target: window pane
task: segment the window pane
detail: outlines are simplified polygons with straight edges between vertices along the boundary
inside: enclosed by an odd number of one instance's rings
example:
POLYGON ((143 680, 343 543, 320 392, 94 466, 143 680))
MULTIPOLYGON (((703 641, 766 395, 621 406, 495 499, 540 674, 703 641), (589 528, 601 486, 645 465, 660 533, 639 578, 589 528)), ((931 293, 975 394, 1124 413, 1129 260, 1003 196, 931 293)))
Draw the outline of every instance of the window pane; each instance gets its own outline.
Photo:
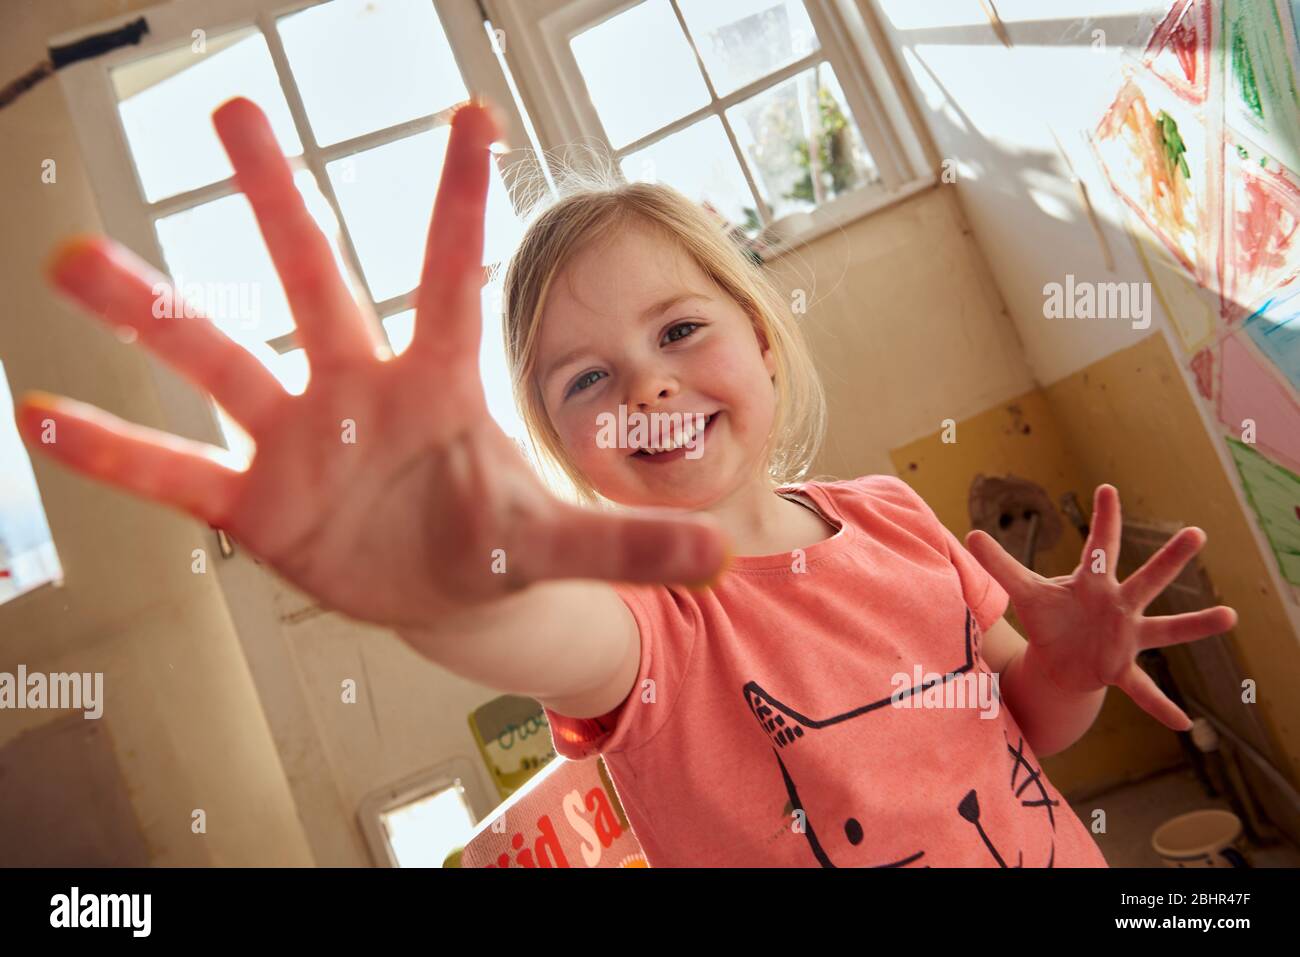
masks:
POLYGON ((571 47, 591 99, 612 146, 618 149, 711 102, 708 91, 688 42, 667 0, 649 0, 572 38, 571 47))
MULTIPOLYGON (((186 303, 201 309, 225 334, 240 342, 269 340, 293 331, 294 325, 287 299, 246 197, 239 193, 156 220, 156 229, 168 271, 186 303)), ((328 204, 319 191, 311 173, 301 169, 294 179, 312 214, 329 239, 335 255, 335 265, 342 270, 342 259, 337 246, 337 223, 328 204)), ((171 318, 182 318, 178 308, 171 318)))
POLYGON ((793 212, 810 210, 819 204, 858 187, 879 181, 879 174, 855 124, 829 63, 822 63, 818 68, 802 73, 732 108, 727 114, 749 168, 763 196, 777 218, 793 212), (818 175, 814 178, 810 160, 815 155, 818 175), (818 144, 816 151, 810 148, 814 142, 818 144))
POLYGON ((309 363, 304 349, 298 348, 282 354, 278 354, 264 363, 289 393, 300 396, 306 389, 310 376, 309 363))
POLYGON ((291 157, 303 151, 262 34, 254 27, 228 33, 196 40, 191 45, 114 68, 111 73, 124 131, 146 199, 152 202, 228 178, 234 173, 212 125, 211 114, 220 104, 239 95, 255 101, 268 116, 282 150, 291 157))
POLYGON ((621 165, 624 176, 633 181, 663 182, 677 189, 695 201, 708 203, 730 222, 741 226, 751 233, 762 228, 751 193, 719 117, 711 116, 624 158, 621 165))
POLYGON ((819 48, 818 39, 801 0, 679 0, 679 6, 718 95, 723 96, 812 53, 819 48))
POLYGON ((431 0, 336 0, 280 19, 276 23, 318 144, 327 145, 437 112, 469 98, 463 80, 431 0))
MULTIPOLYGON (((503 343, 501 312, 502 308, 500 285, 490 285, 483 291, 483 329, 480 346, 480 371, 489 412, 503 431, 513 438, 525 438, 526 432, 515 405, 503 343)), ((395 353, 400 355, 409 345, 413 335, 415 310, 411 309, 394 315, 384 320, 383 324, 395 353)))
POLYGON ((401 355, 409 346, 413 338, 415 310, 411 309, 396 314, 384 320, 383 324, 389 340, 390 345, 396 355, 401 355))
MULTIPOLYGON (((275 377, 291 394, 298 395, 304 393, 310 377, 309 366, 304 349, 295 349, 283 354, 278 354, 268 345, 251 341, 244 346, 273 373, 275 377)), ((242 468, 252 459, 255 451, 255 444, 252 439, 225 411, 220 405, 216 405, 217 419, 227 448, 233 453, 229 460, 231 467, 242 468)))
POLYGON ((474 829, 475 821, 465 799, 463 786, 458 781, 455 785, 380 814, 383 828, 399 867, 441 867, 445 859, 454 849, 464 846, 474 829))
MULTIPOLYGON (((437 188, 451 128, 444 126, 342 158, 326 166, 373 298, 378 303, 410 291, 417 286, 437 188)), ((497 166, 493 164, 488 198, 484 263, 492 263, 508 256, 522 236, 522 228, 514 212, 497 166)))
POLYGON ((48 583, 62 583, 63 573, 51 536, 27 449, 19 436, 15 422, 12 398, 2 364, 0 364, 0 604, 48 583))

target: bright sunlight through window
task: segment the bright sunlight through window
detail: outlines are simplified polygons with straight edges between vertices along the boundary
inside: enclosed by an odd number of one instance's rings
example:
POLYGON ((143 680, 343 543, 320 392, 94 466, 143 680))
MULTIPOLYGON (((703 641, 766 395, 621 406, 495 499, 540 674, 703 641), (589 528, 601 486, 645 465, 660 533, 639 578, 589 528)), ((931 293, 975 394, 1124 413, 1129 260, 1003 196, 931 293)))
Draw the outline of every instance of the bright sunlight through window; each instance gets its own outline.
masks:
MULTIPOLYGON (((246 199, 236 189, 231 168, 212 127, 211 111, 234 96, 247 96, 267 112, 283 151, 299 160, 295 180, 318 224, 330 239, 340 271, 353 279, 358 297, 373 303, 396 354, 408 345, 414 320, 413 300, 449 132, 450 108, 467 98, 466 85, 430 0, 337 0, 278 18, 276 27, 291 77, 281 76, 267 38, 256 26, 245 27, 113 69, 112 80, 143 200, 147 202, 167 268, 184 298, 261 360, 290 392, 300 394, 311 377, 282 287, 246 199), (297 116, 288 106, 283 84, 292 79, 306 110, 297 116)), ((500 327, 500 295, 485 289, 481 364, 491 412, 506 433, 517 439, 525 436, 510 391, 500 327)), ((485 265, 510 256, 523 232, 498 169, 494 166, 487 211, 485 265)), ((218 417, 230 448, 242 459, 253 454, 249 438, 218 408, 218 417)))

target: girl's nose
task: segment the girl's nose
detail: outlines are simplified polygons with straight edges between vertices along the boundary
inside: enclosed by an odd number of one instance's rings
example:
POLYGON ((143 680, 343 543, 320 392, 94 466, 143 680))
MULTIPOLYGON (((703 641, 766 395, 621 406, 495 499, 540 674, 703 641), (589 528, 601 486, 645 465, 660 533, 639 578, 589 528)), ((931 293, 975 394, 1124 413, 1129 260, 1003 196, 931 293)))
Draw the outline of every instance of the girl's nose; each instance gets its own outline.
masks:
POLYGON ((679 390, 676 381, 670 377, 663 374, 654 374, 645 379, 644 388, 639 381, 633 396, 634 401, 629 405, 645 412, 648 406, 656 405, 675 394, 679 390))

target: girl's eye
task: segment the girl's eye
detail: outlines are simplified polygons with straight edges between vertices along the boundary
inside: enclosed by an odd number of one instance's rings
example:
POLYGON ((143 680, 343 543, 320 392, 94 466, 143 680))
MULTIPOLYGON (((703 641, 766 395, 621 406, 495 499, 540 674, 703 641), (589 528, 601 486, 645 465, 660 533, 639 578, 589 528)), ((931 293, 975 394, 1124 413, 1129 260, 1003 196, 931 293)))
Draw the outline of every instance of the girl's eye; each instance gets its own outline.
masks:
MULTIPOLYGON (((680 341, 693 335, 696 328, 701 327, 701 323, 686 321, 675 324, 667 332, 668 342, 680 341), (684 335, 676 337, 671 337, 672 332, 686 327, 690 327, 690 331, 684 335)), ((566 394, 566 398, 586 389, 595 384, 598 379, 588 381, 590 376, 604 376, 599 370, 592 370, 575 381, 566 394)))
POLYGON ((592 370, 582 376, 574 382, 567 395, 572 395, 577 392, 584 390, 598 380, 588 381, 588 377, 595 375, 602 375, 598 370, 592 370))
POLYGON ((676 330, 685 327, 692 327, 692 331, 684 335, 668 341, 679 341, 694 334, 694 328, 698 328, 700 324, 688 321, 679 323, 670 328, 667 334, 669 335, 676 330))

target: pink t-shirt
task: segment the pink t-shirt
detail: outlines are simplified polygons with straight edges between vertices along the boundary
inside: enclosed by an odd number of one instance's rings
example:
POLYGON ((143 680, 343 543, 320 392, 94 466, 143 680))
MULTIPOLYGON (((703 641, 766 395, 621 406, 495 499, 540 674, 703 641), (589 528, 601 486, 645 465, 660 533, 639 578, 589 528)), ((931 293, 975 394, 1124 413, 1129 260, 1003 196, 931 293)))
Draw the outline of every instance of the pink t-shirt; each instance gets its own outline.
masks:
POLYGON ((980 652, 980 634, 1003 615, 1008 597, 909 486, 893 476, 873 475, 849 481, 790 484, 777 491, 791 497, 804 493, 839 532, 794 553, 736 557, 717 585, 700 593, 674 586, 614 585, 634 616, 641 636, 641 665, 633 690, 619 707, 598 719, 572 719, 547 711, 557 752, 572 759, 602 753, 635 834, 652 866, 1026 866, 1108 866, 1092 836, 1047 778, 1008 708, 1001 702, 980 652))

